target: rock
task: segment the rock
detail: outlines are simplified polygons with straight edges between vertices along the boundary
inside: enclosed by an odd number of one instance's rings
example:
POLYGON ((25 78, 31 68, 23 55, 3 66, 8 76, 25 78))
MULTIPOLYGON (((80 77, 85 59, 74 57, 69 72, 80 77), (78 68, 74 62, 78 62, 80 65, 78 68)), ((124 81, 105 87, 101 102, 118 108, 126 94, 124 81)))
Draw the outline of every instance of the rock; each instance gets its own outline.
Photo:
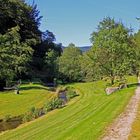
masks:
POLYGON ((107 87, 109 88, 105 88, 107 89, 105 90, 107 95, 109 95, 113 93, 114 92, 118 91, 120 88, 118 87, 107 87))

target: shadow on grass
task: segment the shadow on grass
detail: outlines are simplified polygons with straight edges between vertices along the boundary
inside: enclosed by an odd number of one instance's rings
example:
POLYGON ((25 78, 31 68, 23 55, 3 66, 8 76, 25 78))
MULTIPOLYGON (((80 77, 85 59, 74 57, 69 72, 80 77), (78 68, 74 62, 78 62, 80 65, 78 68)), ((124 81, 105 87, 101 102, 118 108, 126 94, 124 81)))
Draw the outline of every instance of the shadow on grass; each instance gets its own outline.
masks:
POLYGON ((140 84, 138 83, 130 83, 132 84, 127 84, 128 89, 129 88, 133 87, 140 86, 140 84))
POLYGON ((26 86, 28 87, 20 87, 20 90, 25 90, 38 89, 48 90, 48 88, 46 87, 33 86, 28 86, 30 87, 26 86))

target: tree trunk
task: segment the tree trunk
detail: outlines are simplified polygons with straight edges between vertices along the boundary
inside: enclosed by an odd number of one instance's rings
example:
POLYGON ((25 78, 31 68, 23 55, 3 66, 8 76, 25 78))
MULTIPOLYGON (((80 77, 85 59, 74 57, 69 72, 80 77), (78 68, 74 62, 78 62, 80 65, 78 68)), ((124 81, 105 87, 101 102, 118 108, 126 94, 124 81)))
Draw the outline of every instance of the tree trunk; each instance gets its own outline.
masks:
POLYGON ((139 71, 136 72, 137 77, 139 77, 139 71))
POLYGON ((115 84, 114 83, 114 77, 111 77, 111 85, 115 84))
POLYGON ((6 88, 6 81, 4 80, 0 80, 0 91, 3 91, 4 89, 5 86, 6 88))

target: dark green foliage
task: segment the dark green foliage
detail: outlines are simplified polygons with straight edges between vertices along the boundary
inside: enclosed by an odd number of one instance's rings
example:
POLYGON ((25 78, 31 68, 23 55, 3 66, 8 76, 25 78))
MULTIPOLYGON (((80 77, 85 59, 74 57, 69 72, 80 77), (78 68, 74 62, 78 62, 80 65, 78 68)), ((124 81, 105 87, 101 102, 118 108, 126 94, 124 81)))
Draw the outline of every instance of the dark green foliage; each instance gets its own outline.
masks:
MULTIPOLYGON (((16 71, 18 71, 15 78, 15 73, 13 73, 13 64, 9 65, 8 61, 14 62, 14 60, 9 59, 9 55, 5 56, 5 58, 3 66, 5 65, 11 69, 3 73, 5 74, 0 74, 1 75, 3 75, 3 80, 0 75, 0 80, 5 81, 5 76, 7 80, 7 75, 10 75, 11 79, 14 77, 14 78, 19 79, 26 79, 39 78, 44 80, 45 79, 51 79, 51 80, 55 77, 56 73, 56 68, 55 64, 56 56, 60 56, 61 52, 61 44, 55 44, 54 41, 56 40, 54 34, 48 30, 44 32, 39 31, 40 22, 42 17, 38 14, 40 13, 37 9, 37 4, 36 6, 33 2, 33 5, 29 5, 23 0, 0 0, 0 35, 2 36, 9 33, 9 29, 13 29, 14 27, 18 27, 18 37, 14 34, 16 37, 15 39, 13 35, 4 42, 3 40, 0 40, 0 43, 4 45, 0 47, 4 47, 9 44, 13 50, 18 53, 20 54, 18 49, 17 47, 15 51, 13 44, 22 47, 25 49, 26 46, 30 46, 34 51, 33 50, 33 55, 30 60, 30 65, 27 65, 24 67, 27 71, 23 70, 22 64, 23 65, 22 61, 23 60, 27 58, 24 56, 21 57, 24 58, 17 63, 21 62, 20 66, 20 68, 18 63, 17 65, 16 71), (53 56, 46 59, 49 55, 50 51, 52 51, 56 54, 54 59, 53 57, 53 61, 51 61, 53 56), (18 41, 14 40, 18 38, 18 41)), ((2 71, 0 72, 0 73, 4 72, 2 71)), ((0 63, 1 65, 1 60, 0 63)))
POLYGON ((32 61, 32 57, 33 51, 31 48, 35 49, 35 45, 41 42, 41 32, 39 29, 40 22, 41 18, 39 15, 39 11, 37 10, 37 6, 35 5, 29 6, 31 5, 26 4, 24 0, 0 0, 0 49, 0 53, 2 54, 0 58, 0 70, 1 68, 0 75, 0 80, 3 82, 8 79, 8 80, 17 79, 24 77, 29 70, 30 66, 27 64, 32 61))
POLYGON ((33 63, 32 61, 31 66, 30 77, 35 78, 39 78, 44 81, 46 82, 47 79, 47 82, 53 82, 53 80, 57 75, 57 70, 56 63, 57 57, 59 57, 62 51, 61 46, 61 44, 55 44, 53 41, 55 40, 55 36, 51 32, 47 31, 45 34, 44 36, 43 34, 42 42, 35 47, 35 50, 33 56, 33 63))
POLYGON ((39 16, 39 12, 36 5, 30 6, 27 4, 22 0, 0 0, 0 26, 1 28, 0 33, 5 34, 8 30, 9 29, 18 25, 19 26, 21 30, 20 31, 21 40, 24 41, 30 39, 35 39, 37 44, 41 39, 41 33, 39 29, 38 28, 40 24, 41 16, 39 16))
POLYGON ((0 68, 0 79, 4 79, 7 80, 12 79, 17 76, 21 74, 21 73, 26 71, 27 69, 26 70, 27 65, 31 59, 33 51, 31 47, 28 45, 32 45, 28 43, 30 42, 21 42, 20 39, 21 39, 19 33, 18 33, 20 29, 17 25, 17 27, 12 28, 5 34, 0 34, 0 68))

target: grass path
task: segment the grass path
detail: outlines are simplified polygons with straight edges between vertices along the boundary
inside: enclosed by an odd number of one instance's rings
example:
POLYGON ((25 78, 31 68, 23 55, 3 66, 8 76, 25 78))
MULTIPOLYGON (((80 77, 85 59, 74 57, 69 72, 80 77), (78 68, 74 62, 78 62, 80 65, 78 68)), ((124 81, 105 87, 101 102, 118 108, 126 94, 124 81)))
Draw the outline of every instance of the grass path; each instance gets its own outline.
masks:
POLYGON ((11 130, 0 134, 0 139, 5 140, 86 140, 95 140, 99 138, 104 132, 105 129, 113 120, 115 118, 122 112, 132 96, 134 92, 135 87, 132 87, 128 89, 125 89, 110 96, 107 96, 104 91, 104 90, 106 83, 102 81, 97 81, 99 82, 89 83, 83 83, 75 84, 71 85, 78 89, 79 93, 80 96, 79 96, 75 98, 65 107, 61 109, 53 111, 42 117, 32 122, 27 123, 22 125, 16 129, 15 130, 11 130))
POLYGON ((140 102, 139 104, 139 108, 137 114, 137 115, 134 122, 132 126, 131 132, 128 139, 131 140, 140 140, 140 102))
POLYGON ((104 137, 103 140, 128 140, 129 135, 130 135, 132 124, 134 121, 136 117, 139 103, 140 101, 140 86, 138 86, 135 92, 135 93, 127 106, 124 112, 116 119, 112 125, 108 130, 107 132, 107 136, 104 137))

